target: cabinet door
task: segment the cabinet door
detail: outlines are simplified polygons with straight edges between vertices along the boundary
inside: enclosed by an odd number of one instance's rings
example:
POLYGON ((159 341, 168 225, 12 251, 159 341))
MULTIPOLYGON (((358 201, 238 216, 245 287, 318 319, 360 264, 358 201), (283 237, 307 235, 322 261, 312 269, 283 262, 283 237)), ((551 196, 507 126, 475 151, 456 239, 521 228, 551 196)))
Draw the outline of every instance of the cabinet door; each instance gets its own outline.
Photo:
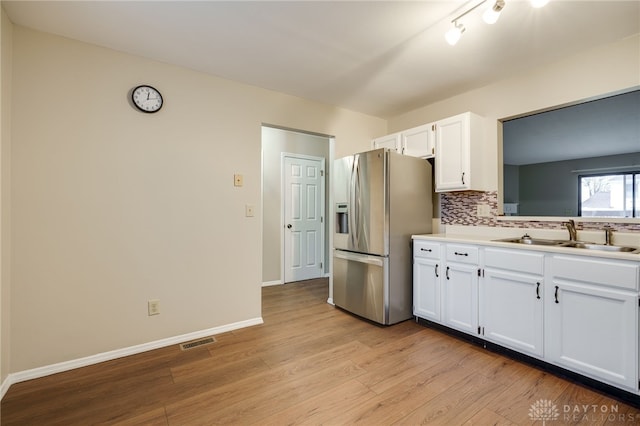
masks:
POLYGON ((401 152, 401 133, 395 133, 393 134, 374 139, 372 142, 372 148, 375 149, 384 148, 388 148, 397 152, 401 152))
POLYGON ((436 191, 441 191, 462 190, 470 188, 470 114, 466 113, 438 121, 435 126, 435 150, 436 154, 435 167, 435 183, 436 191))
POLYGON ((544 289, 541 278, 526 274, 522 274, 498 269, 484 268, 484 278, 480 281, 479 308, 480 325, 485 338, 496 343, 530 355, 539 357, 543 355, 543 294, 544 289))
POLYGON ((440 323, 441 319, 441 279, 440 281, 441 270, 438 261, 430 259, 415 257, 413 268, 413 279, 414 315, 418 317, 440 323))
POLYGON ((546 321, 545 326, 545 357, 548 361, 593 378, 634 392, 638 391, 638 298, 637 293, 561 279, 554 279, 545 296, 546 321))
POLYGON ((477 334, 478 320, 478 266, 453 263, 449 263, 445 266, 443 283, 444 291, 444 322, 447 326, 472 334, 477 334))
POLYGON ((423 158, 432 158, 435 154, 435 124, 428 124, 413 128, 402 132, 402 154, 423 158))

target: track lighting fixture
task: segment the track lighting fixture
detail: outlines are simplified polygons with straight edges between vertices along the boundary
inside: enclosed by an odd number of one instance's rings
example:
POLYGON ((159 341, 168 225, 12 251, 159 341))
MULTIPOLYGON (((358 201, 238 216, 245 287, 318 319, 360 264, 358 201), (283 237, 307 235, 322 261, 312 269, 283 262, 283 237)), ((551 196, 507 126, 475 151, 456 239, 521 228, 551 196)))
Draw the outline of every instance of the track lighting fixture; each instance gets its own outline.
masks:
MULTIPOLYGON (((488 1, 489 0, 481 0, 481 1, 463 13, 454 18, 451 22, 453 26, 450 30, 446 32, 445 37, 446 41, 451 45, 455 45, 460 39, 465 30, 465 28, 463 24, 459 22, 460 19, 488 1)), ((483 15, 483 20, 488 24, 495 24, 499 18, 502 11, 505 6, 505 0, 491 0, 493 3, 492 7, 486 10, 483 15)), ((550 0, 530 0, 532 7, 539 8, 545 6, 550 0)))

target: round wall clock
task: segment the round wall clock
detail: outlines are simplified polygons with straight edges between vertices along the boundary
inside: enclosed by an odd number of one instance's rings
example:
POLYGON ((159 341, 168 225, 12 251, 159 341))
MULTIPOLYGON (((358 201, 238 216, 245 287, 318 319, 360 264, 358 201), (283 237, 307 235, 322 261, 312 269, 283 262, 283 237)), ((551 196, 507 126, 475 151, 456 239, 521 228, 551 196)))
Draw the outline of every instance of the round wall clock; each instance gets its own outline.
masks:
POLYGON ((139 85, 133 89, 131 96, 133 104, 141 111, 147 113, 154 113, 160 110, 163 104, 163 98, 159 91, 153 87, 148 85, 139 85))

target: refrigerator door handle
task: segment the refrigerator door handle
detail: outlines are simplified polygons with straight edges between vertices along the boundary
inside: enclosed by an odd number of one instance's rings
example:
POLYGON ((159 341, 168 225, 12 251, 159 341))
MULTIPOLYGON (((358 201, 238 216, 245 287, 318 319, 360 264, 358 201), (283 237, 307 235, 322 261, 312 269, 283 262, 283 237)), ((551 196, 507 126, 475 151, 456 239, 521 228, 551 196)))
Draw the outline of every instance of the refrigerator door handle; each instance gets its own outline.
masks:
POLYGON ((356 247, 358 239, 357 233, 358 233, 357 223, 356 223, 359 212, 358 204, 359 190, 359 156, 355 155, 352 167, 350 183, 351 183, 349 190, 350 192, 350 207, 352 210, 349 216, 349 229, 351 241, 351 247, 356 247))
POLYGON ((337 258, 369 264, 382 267, 384 266, 384 258, 369 255, 350 252, 345 251, 335 250, 333 255, 337 258))

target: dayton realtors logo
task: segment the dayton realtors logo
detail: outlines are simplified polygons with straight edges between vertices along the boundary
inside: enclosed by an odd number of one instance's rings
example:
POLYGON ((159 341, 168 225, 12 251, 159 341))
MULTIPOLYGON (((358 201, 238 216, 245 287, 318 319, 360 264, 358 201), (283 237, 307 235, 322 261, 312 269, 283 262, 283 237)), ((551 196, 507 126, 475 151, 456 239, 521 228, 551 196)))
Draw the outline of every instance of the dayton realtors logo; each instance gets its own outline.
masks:
POLYGON ((613 422, 618 423, 627 422, 631 422, 635 423, 640 421, 640 413, 620 413, 618 404, 610 405, 580 404, 569 405, 567 404, 561 406, 561 410, 550 400, 543 400, 541 399, 532 404, 529 410, 529 416, 532 421, 542 421, 543 426, 549 421, 561 420, 563 422, 577 423, 588 422, 600 423, 605 422, 613 422))
POLYGON ((556 420, 560 417, 560 413, 557 407, 552 401, 548 400, 539 400, 532 404, 529 410, 529 417, 534 421, 542 421, 544 426, 547 420, 548 421, 556 420))

